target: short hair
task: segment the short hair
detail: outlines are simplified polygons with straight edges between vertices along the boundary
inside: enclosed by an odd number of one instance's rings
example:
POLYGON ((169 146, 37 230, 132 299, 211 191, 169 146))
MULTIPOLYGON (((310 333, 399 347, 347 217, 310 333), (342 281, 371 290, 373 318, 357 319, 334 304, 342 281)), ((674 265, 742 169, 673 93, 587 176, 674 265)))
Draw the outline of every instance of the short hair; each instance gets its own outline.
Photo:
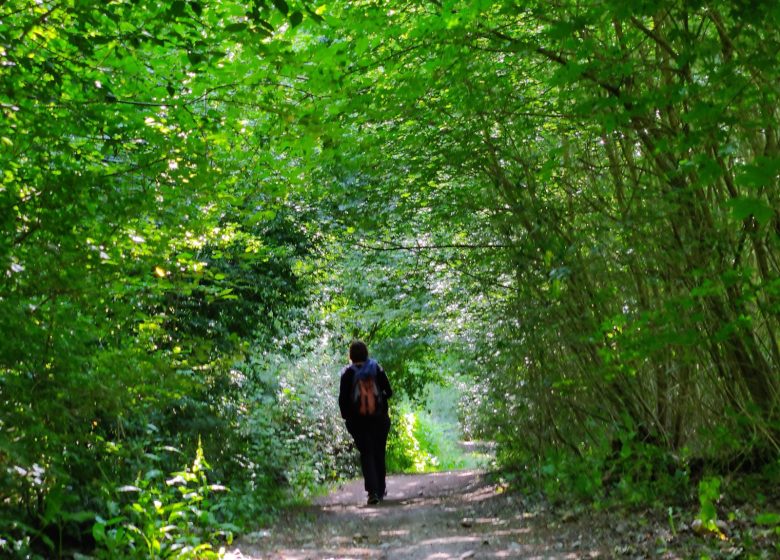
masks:
POLYGON ((349 350, 349 356, 350 360, 354 363, 360 362, 364 362, 368 360, 368 349, 365 343, 359 340, 356 340, 351 343, 349 350))

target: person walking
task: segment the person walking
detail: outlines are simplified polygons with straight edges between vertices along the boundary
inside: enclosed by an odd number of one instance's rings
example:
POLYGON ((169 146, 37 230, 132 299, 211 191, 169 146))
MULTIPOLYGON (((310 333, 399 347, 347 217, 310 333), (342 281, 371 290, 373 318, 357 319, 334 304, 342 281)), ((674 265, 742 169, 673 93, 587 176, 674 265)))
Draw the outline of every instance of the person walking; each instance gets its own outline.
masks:
POLYGON ((349 347, 349 356, 350 364, 342 370, 340 379, 339 404, 341 414, 360 454, 361 469, 368 498, 368 505, 378 504, 386 494, 386 467, 385 458, 387 439, 390 427, 388 400, 393 394, 388 377, 382 367, 374 360, 370 358, 366 344, 356 339, 349 347))

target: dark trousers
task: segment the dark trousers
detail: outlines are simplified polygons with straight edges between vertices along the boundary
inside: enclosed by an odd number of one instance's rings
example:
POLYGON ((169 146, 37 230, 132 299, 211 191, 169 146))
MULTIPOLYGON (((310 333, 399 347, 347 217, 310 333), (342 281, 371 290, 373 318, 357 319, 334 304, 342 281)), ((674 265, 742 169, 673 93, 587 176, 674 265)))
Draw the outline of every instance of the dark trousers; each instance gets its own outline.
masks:
POLYGON ((366 491, 380 498, 384 496, 386 488, 386 466, 385 462, 386 446, 390 426, 389 418, 381 418, 377 419, 358 419, 346 426, 353 437, 360 454, 361 467, 366 491))

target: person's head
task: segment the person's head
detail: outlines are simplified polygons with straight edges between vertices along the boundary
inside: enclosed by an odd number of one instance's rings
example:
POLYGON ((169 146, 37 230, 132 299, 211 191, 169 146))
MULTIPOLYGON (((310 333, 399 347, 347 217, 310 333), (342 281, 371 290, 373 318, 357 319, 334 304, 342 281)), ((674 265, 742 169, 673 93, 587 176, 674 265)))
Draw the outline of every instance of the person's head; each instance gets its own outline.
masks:
POLYGON ((359 340, 356 340, 351 343, 349 350, 349 358, 352 363, 360 363, 368 361, 368 351, 367 347, 365 343, 359 340))

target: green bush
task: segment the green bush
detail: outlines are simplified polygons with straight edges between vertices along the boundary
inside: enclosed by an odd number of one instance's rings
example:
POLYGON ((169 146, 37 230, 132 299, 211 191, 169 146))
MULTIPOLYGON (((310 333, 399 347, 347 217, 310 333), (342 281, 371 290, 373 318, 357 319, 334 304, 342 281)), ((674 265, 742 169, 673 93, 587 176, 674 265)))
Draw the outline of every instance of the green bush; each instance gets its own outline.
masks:
POLYGON ((462 468, 466 460, 464 453, 459 449, 457 434, 452 431, 452 427, 440 418, 420 409, 414 410, 408 402, 403 402, 397 408, 392 420, 387 452, 387 463, 389 472, 426 472, 462 468))
POLYGON ((427 450, 423 448, 416 435, 418 422, 417 414, 408 403, 403 402, 396 407, 391 419, 391 428, 388 441, 386 460, 388 472, 426 472, 435 469, 438 465, 436 458, 427 450))
POLYGON ((508 476, 517 484, 525 488, 538 490, 555 503, 574 500, 595 503, 616 501, 632 505, 657 505, 659 501, 679 499, 690 494, 690 479, 685 461, 657 445, 639 440, 635 433, 623 432, 610 442, 605 441, 601 446, 583 447, 577 451, 563 447, 547 449, 541 457, 533 454, 530 450, 505 444, 498 449, 498 462, 508 469, 508 476))
POLYGON ((186 559, 206 559, 219 557, 219 552, 213 549, 213 542, 232 542, 233 531, 239 530, 236 526, 218 521, 217 502, 213 499, 214 493, 226 492, 227 488, 217 484, 210 484, 207 478, 208 466, 199 445, 193 464, 185 470, 173 473, 166 477, 157 469, 150 470, 132 484, 117 488, 116 501, 108 501, 108 508, 114 515, 108 519, 98 516, 91 531, 97 546, 95 553, 98 558, 159 559, 167 558, 186 559))

